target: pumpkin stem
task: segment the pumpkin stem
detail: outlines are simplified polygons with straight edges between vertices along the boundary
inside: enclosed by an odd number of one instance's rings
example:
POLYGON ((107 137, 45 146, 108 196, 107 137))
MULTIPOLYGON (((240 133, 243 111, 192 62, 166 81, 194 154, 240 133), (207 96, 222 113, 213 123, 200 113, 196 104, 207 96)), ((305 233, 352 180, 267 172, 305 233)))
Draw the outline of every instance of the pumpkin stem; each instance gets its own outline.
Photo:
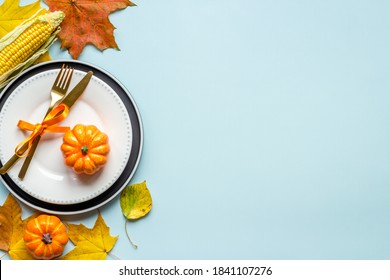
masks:
POLYGON ((41 238, 42 242, 44 242, 46 244, 51 244, 52 242, 52 238, 50 234, 51 233, 46 233, 42 234, 42 240, 41 238))
POLYGON ((81 150, 82 154, 86 155, 88 152, 88 146, 85 145, 81 147, 81 150))

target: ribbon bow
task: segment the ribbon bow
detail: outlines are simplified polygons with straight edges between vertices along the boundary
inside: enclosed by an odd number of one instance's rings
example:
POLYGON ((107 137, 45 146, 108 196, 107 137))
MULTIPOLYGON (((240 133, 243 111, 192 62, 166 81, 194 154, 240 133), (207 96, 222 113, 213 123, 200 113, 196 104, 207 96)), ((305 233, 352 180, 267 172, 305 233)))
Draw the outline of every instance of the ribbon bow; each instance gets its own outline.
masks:
POLYGON ((66 104, 60 104, 47 114, 45 118, 42 123, 32 124, 26 121, 20 120, 17 125, 20 129, 27 130, 32 132, 29 137, 22 141, 16 146, 15 150, 15 154, 19 157, 25 156, 27 151, 31 148, 32 144, 37 137, 42 135, 46 132, 63 133, 70 129, 67 127, 63 127, 56 125, 68 116, 69 108, 66 104), (27 144, 27 149, 23 147, 27 144))

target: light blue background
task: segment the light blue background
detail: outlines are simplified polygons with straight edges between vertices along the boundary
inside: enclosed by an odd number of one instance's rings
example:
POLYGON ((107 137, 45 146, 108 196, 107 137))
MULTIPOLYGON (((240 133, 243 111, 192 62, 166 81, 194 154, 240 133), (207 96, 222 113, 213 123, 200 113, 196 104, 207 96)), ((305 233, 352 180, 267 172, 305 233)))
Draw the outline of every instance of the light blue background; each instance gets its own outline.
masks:
MULTIPOLYGON (((110 19, 116 27, 115 36, 121 51, 109 49, 101 53, 91 46, 86 47, 79 60, 95 64, 116 76, 128 89, 136 101, 143 119, 144 133, 144 148, 141 163, 131 183, 146 181, 153 197, 153 209, 147 217, 128 225, 129 233, 140 248, 134 250, 127 240, 118 197, 100 209, 113 235, 120 235, 112 253, 121 259, 390 259, 390 135, 389 131, 390 78, 390 2, 367 0, 352 1, 286 0, 199 1, 179 0, 137 0, 137 5, 111 15, 110 19)), ((66 218, 72 222, 92 226, 96 218, 95 211, 85 215, 66 218)), ((70 55, 56 43, 50 50, 53 59, 69 59, 70 55)), ((9 192, 1 186, 0 197, 2 203, 9 192)))

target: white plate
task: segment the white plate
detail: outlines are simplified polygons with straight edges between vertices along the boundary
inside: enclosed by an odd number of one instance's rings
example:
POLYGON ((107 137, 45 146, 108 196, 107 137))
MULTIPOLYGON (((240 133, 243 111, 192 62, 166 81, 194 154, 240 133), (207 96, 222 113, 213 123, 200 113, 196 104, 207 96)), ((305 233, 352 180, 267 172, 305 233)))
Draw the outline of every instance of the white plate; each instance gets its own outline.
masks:
POLYGON ((94 175, 76 175, 71 168, 65 165, 60 146, 62 142, 62 134, 47 133, 43 135, 24 179, 20 181, 18 174, 24 159, 19 160, 13 168, 7 174, 2 176, 4 184, 20 199, 31 206, 47 212, 53 212, 62 214, 84 212, 98 207, 112 199, 128 182, 135 171, 141 153, 142 137, 141 123, 138 111, 130 95, 122 85, 106 72, 89 64, 73 61, 56 61, 48 63, 41 64, 25 72, 14 81, 4 90, 0 99, 0 160, 3 164, 13 155, 16 145, 27 137, 30 132, 23 131, 17 127, 18 120, 24 120, 34 124, 41 122, 49 104, 51 87, 63 62, 75 68, 70 88, 71 89, 80 81, 87 71, 92 70, 94 74, 85 91, 71 109, 68 116, 60 125, 72 127, 78 123, 95 125, 109 136, 109 143, 111 148, 106 165, 94 175))

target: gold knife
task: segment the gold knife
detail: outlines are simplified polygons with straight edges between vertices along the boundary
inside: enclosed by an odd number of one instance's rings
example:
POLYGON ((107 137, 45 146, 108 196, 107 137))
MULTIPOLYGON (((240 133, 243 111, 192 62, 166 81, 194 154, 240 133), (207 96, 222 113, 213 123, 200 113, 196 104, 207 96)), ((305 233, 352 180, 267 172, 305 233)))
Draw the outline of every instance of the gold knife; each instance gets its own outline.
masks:
MULTIPOLYGON (((84 91, 88 84, 94 72, 90 71, 83 77, 83 78, 72 90, 64 99, 61 103, 67 105, 69 108, 74 104, 84 91)), ((21 158, 16 154, 14 154, 0 169, 0 174, 4 174, 8 172, 8 171, 17 161, 17 160, 21 158)), ((27 150, 28 146, 28 143, 25 143, 19 150, 23 151, 27 150)), ((27 166, 23 173, 23 178, 28 166, 28 165, 27 166)), ((19 172, 19 176, 20 178, 20 174, 19 172)), ((22 169, 21 172, 22 174, 22 169)))

